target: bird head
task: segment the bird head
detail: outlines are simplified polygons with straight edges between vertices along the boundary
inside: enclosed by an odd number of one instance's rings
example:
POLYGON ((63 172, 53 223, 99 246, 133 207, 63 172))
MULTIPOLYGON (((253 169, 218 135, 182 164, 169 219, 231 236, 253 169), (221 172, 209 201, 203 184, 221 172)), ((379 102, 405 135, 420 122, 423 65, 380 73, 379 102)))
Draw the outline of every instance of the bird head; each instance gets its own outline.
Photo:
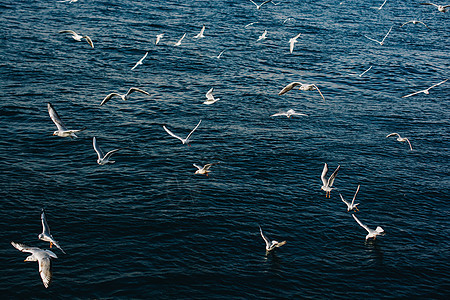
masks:
POLYGON ((38 235, 38 239, 42 240, 44 237, 44 235, 42 233, 38 235))
POLYGON ((36 257, 35 259, 34 255, 31 255, 29 256, 24 260, 25 262, 30 261, 36 261, 36 257))
POLYGON ((54 131, 53 136, 58 135, 58 131, 54 131))
POLYGON ((379 226, 375 229, 377 233, 378 232, 379 234, 383 234, 386 232, 382 229, 383 228, 379 226))

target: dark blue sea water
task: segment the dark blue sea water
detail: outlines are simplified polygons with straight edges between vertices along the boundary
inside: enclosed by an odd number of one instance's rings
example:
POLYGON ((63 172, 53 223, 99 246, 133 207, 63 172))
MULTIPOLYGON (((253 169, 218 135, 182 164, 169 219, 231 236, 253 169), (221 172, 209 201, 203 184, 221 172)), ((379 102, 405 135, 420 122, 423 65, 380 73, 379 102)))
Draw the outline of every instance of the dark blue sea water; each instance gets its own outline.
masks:
POLYGON ((259 10, 247 0, 201 1, 104 1, 82 0, 75 2, 5 0, 0 3, 0 75, 2 84, 0 158, 1 259, 2 265, 1 295, 8 298, 53 298, 238 299, 264 298, 311 299, 446 298, 450 297, 449 220, 449 82, 430 90, 430 94, 400 98, 450 77, 449 13, 439 13, 435 7, 419 5, 420 1, 388 0, 382 10, 368 8, 381 5, 381 1, 279 1, 278 5, 266 4, 259 10), (68 255, 54 249, 59 258, 53 262, 54 280, 46 290, 39 276, 37 262, 23 262, 26 256, 10 246, 11 240, 47 249, 49 244, 36 239, 41 230, 40 211, 45 206, 51 231, 68 255), (366 231, 355 222, 339 197, 339 192, 349 201, 360 183, 358 218, 370 227, 382 226, 387 234, 371 242, 365 242, 366 231), (75 139, 51 136, 56 129, 47 112, 47 102, 51 102, 69 128, 88 128, 75 139), (332 170, 341 165, 330 199, 325 198, 320 177, 325 162, 332 170), (91 143, 95 135, 104 151, 128 146, 113 156, 116 163, 100 167, 91 143), (280 97, 276 94, 291 81, 317 84, 326 99, 325 103, 316 91, 292 91, 280 97), (135 93, 125 102, 116 97, 102 107, 98 105, 109 92, 125 93, 132 86, 147 90, 150 96, 135 93), (272 238, 288 242, 267 258, 258 225, 272 238), (185 136, 202 119, 189 147, 168 135, 161 125, 185 136), (95 48, 57 32, 70 29, 92 37, 95 48), (208 177, 195 175, 193 163, 202 164, 218 162, 208 177), (270 118, 274 113, 292 108, 309 116, 270 118), (410 139, 413 149, 385 135, 395 131, 410 139), (212 105, 201 104, 211 86, 220 100, 212 105), (293 53, 289 53, 289 39, 301 33, 293 53), (393 29, 382 46, 363 36, 381 40, 392 25, 393 29), (412 19, 423 20, 431 29, 419 24, 399 26, 412 19), (133 71, 129 70, 148 51, 148 57, 133 71), (205 38, 193 39, 205 23, 205 38), (178 48, 172 45, 186 32, 186 37, 178 48), (265 41, 255 42, 265 29, 268 33, 265 41), (156 34, 165 34, 159 45, 154 45, 156 34), (372 65, 372 69, 361 77, 357 76, 372 65))

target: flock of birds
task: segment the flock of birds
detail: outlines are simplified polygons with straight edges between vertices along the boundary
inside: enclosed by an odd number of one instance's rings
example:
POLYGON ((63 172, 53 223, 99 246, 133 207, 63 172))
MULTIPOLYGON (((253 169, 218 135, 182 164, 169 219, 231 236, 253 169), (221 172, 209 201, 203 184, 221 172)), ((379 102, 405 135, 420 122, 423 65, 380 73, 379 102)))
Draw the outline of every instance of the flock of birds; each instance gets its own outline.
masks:
MULTIPOLYGON (((12 246, 22 252, 32 253, 24 261, 37 261, 39 265, 39 271, 43 284, 47 289, 52 279, 51 260, 59 257, 51 250, 44 250, 37 247, 31 247, 21 243, 11 242, 12 246)), ((367 231, 366 240, 373 239, 380 235, 384 235, 385 231, 379 226, 373 230, 359 220, 354 213, 358 210, 359 203, 354 203, 360 188, 359 184, 351 202, 346 200, 339 194, 342 202, 346 204, 348 212, 353 211, 352 216, 358 224, 367 231)), ((86 129, 68 129, 63 122, 51 103, 47 103, 48 114, 58 129, 52 134, 61 137, 77 138, 76 134, 86 129)), ((321 190, 325 191, 325 196, 331 199, 331 193, 335 179, 340 169, 339 165, 327 179, 328 166, 325 162, 320 178, 322 182, 321 190)), ((65 252, 51 234, 46 218, 44 208, 41 213, 42 232, 37 239, 50 243, 50 249, 54 244, 64 255, 65 252)), ((303 83, 296 81, 285 86, 277 95, 282 95, 296 88, 301 91, 317 91, 325 102, 325 97, 315 83, 303 83)), ((112 150, 106 153, 102 150, 94 136, 92 140, 94 150, 97 155, 97 164, 104 165, 115 162, 110 157, 115 153, 123 148, 112 150)), ((124 101, 128 100, 131 94, 136 92, 146 95, 151 95, 140 88, 132 87, 124 95, 114 92, 109 94, 101 101, 100 106, 104 105, 114 97, 118 97, 124 101)), ((268 238, 259 225, 260 235, 265 243, 266 255, 286 244, 286 241, 279 242, 268 238)), ((202 121, 201 119, 185 138, 175 134, 163 124, 163 129, 172 137, 180 140, 182 144, 189 145, 191 136, 200 125, 202 121)), ((69 34, 76 41, 86 40, 93 49, 94 45, 90 36, 79 34, 71 30, 63 30, 58 33, 69 34)), ((208 175, 212 166, 219 164, 218 162, 201 166, 194 163, 193 166, 197 169, 194 174, 208 175)), ((282 116, 289 118, 293 116, 308 116, 290 109, 285 112, 274 113, 271 117, 282 116)), ((446 79, 425 89, 403 96, 403 98, 410 97, 421 93, 429 94, 429 90, 449 81, 446 79)), ((206 100, 203 104, 210 105, 220 100, 212 95, 214 90, 212 87, 206 94, 206 100)), ((402 137, 397 133, 390 133, 386 137, 397 137, 396 140, 400 142, 407 142, 411 151, 413 149, 408 138, 402 137)), ((383 46, 394 26, 391 26, 389 30, 380 41, 365 35, 366 38, 383 46)), ((293 53, 295 44, 302 34, 300 33, 289 39, 289 52, 293 53)), ((449 5, 439 5, 432 3, 421 3, 419 4, 435 6, 439 12, 447 12, 449 5)), ((251 0, 258 10, 270 3, 279 5, 272 0, 267 0, 259 4, 251 0)), ((429 28, 424 22, 415 20, 404 22, 400 27, 410 24, 421 24, 429 28)), ((134 70, 141 65, 148 55, 147 51, 144 56, 130 69, 134 70)), ((203 38, 206 27, 204 24, 200 32, 194 38, 203 38)), ((268 31, 266 29, 259 37, 258 42, 267 38, 268 31)), ((159 44, 164 35, 159 33, 156 37, 155 45, 159 44)), ((180 46, 187 33, 185 33, 173 46, 180 46)), ((381 10, 388 0, 385 0, 381 6, 373 8, 381 10)), ((74 3, 78 0, 65 0, 57 2, 65 2, 74 3)), ((369 71, 371 67, 359 75, 359 77, 369 71)), ((217 58, 221 57, 225 50, 222 50, 217 58)), ((253 22, 244 27, 250 26, 258 22, 253 22)))

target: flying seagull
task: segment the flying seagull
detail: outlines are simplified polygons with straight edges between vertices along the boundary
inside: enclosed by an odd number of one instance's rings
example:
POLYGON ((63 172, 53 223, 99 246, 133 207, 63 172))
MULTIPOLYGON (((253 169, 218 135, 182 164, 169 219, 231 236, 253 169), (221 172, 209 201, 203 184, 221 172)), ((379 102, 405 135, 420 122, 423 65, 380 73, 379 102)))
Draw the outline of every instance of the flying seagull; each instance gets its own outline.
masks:
POLYGON ((285 243, 286 245, 286 241, 279 242, 275 240, 270 240, 263 232, 261 226, 259 226, 261 236, 265 242, 266 245, 265 250, 266 248, 266 255, 268 254, 276 248, 283 246, 285 243))
POLYGON ((322 191, 323 189, 326 193, 326 197, 331 198, 330 194, 332 189, 335 189, 333 188, 332 188, 335 178, 340 168, 340 165, 338 165, 338 166, 329 178, 327 180, 325 177, 328 171, 328 167, 326 162, 324 165, 324 167, 321 175, 321 179, 323 184, 321 188, 322 191))
POLYGON ((183 39, 185 38, 186 34, 185 32, 182 37, 178 40, 179 41, 175 43, 174 46, 180 46, 183 39))
POLYGON ((214 103, 218 101, 219 100, 221 99, 219 98, 215 98, 212 93, 213 93, 214 88, 212 88, 206 93, 206 98, 208 99, 204 102, 202 103, 209 105, 214 103))
POLYGON ((286 116, 287 118, 291 118, 291 116, 297 115, 306 116, 308 115, 301 113, 294 112, 296 111, 292 109, 287 110, 289 111, 276 113, 272 115, 271 116, 271 117, 278 116, 286 116))
POLYGON ((370 70, 371 70, 372 66, 369 67, 369 68, 360 74, 359 73, 359 77, 361 77, 370 70))
POLYGON ((443 81, 433 85, 430 87, 426 89, 415 92, 401 97, 404 98, 408 97, 418 94, 423 93, 428 95, 429 94, 429 90, 446 82, 447 81, 449 80, 447 79, 443 81))
POLYGON ((190 137, 193 133, 198 127, 201 124, 202 120, 200 120, 198 124, 195 127, 188 135, 185 139, 184 137, 184 139, 174 134, 164 125, 163 126, 164 130, 170 135, 178 139, 183 143, 181 144, 188 144, 189 146, 189 139, 190 137))
POLYGON ((54 239, 50 232, 50 229, 47 222, 44 209, 42 209, 41 216, 41 221, 43 229, 41 234, 38 235, 38 238, 43 241, 50 242, 50 247, 51 249, 53 244, 54 245, 59 249, 65 254, 66 254, 64 250, 60 247, 59 243, 54 239))
POLYGON ((218 164, 219 163, 213 163, 207 164, 202 167, 194 163, 193 166, 197 168, 197 169, 194 174, 199 174, 208 176, 209 170, 211 166, 218 164))
POLYGON ((96 138, 97 137, 93 137, 93 145, 94 149, 98 156, 97 163, 100 165, 104 165, 108 163, 115 163, 115 161, 110 160, 111 155, 122 149, 115 149, 110 151, 105 154, 98 144, 96 138))
POLYGON ((200 32, 200 33, 193 37, 197 39, 198 38, 202 38, 206 37, 204 35, 205 28, 205 26, 204 24, 200 32))
POLYGON ((356 196, 360 188, 360 185, 358 185, 357 189, 353 197, 352 202, 347 201, 343 198, 341 194, 339 194, 341 199, 347 206, 347 211, 349 211, 354 210, 355 212, 360 210, 356 207, 360 204, 359 203, 355 204, 354 203, 356 196))
POLYGON ((131 88, 130 88, 126 94, 121 94, 114 92, 107 95, 102 101, 100 105, 101 106, 108 102, 112 97, 117 96, 121 98, 121 99, 125 101, 129 99, 130 94, 134 92, 138 92, 142 93, 146 95, 150 95, 149 93, 143 90, 138 88, 133 87, 131 88))
POLYGON ((387 1, 388 0, 385 0, 381 6, 379 7, 370 7, 376 9, 381 10, 387 1))
POLYGON ((164 34, 158 34, 156 37, 155 45, 159 45, 158 44, 162 38, 163 38, 164 34))
POLYGON ((274 0, 267 0, 263 2, 259 5, 252 0, 250 0, 256 7, 258 10, 265 4, 266 4, 273 1, 274 0))
POLYGON ((367 234, 365 239, 368 240, 369 238, 373 238, 375 240, 377 235, 381 235, 385 233, 383 229, 379 226, 374 230, 371 229, 367 226, 360 222, 358 218, 353 214, 352 215, 353 217, 360 226, 367 230, 368 234, 367 234))
POLYGON ((392 25, 388 32, 384 37, 381 42, 372 38, 369 37, 365 35, 364 36, 368 39, 378 43, 381 45, 384 45, 384 42, 387 37, 390 33, 393 27, 392 25))
POLYGON ((51 118, 55 125, 56 125, 58 130, 53 133, 54 136, 66 137, 77 138, 77 136, 75 133, 85 130, 87 128, 85 128, 78 130, 68 130, 64 124, 54 108, 51 103, 48 103, 48 111, 51 118))
POLYGON ((217 57, 217 59, 220 59, 222 55, 225 51, 227 49, 225 49, 221 51, 217 57))
POLYGON ((319 89, 315 84, 304 84, 300 82, 292 82, 283 88, 278 94, 278 95, 282 95, 293 89, 295 87, 299 85, 300 85, 299 90, 306 91, 308 91, 317 90, 325 102, 325 99, 323 95, 319 89))
POLYGON ((408 138, 403 138, 397 133, 392 133, 390 134, 389 134, 385 137, 397 136, 397 139, 396 140, 400 142, 406 142, 404 141, 408 142, 411 152, 413 150, 410 142, 408 138))
POLYGON ((130 69, 133 70, 139 65, 143 64, 143 60, 147 57, 148 53, 148 50, 143 57, 130 69))
POLYGON ((426 24, 421 21, 414 20, 410 20, 410 21, 404 23, 399 27, 402 27, 410 23, 415 24, 413 25, 419 24, 423 24, 425 26, 429 29, 432 29, 426 25, 426 24))
POLYGON ((439 5, 432 3, 419 3, 422 5, 431 5, 435 6, 438 10, 439 12, 443 12, 444 13, 448 11, 447 8, 450 7, 450 5, 439 5))
POLYGON ((289 40, 290 48, 290 53, 293 53, 294 48, 294 44, 296 43, 298 38, 300 37, 301 33, 298 34, 294 37, 289 40))
POLYGON ((61 30, 63 31, 59 31, 59 33, 66 33, 71 34, 73 39, 77 41, 81 41, 84 38, 93 49, 94 47, 94 45, 90 37, 86 35, 86 36, 81 35, 75 32, 76 31, 68 30, 61 30))
POLYGON ((263 40, 266 39, 267 31, 268 30, 264 30, 264 31, 259 37, 257 41, 263 40))

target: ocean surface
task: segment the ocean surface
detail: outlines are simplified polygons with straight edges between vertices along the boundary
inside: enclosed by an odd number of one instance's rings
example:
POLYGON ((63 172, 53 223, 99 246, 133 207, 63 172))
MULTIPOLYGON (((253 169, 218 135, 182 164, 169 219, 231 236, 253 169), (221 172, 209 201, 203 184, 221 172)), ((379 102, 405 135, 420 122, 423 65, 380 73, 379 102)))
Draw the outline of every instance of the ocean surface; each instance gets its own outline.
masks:
POLYGON ((11 299, 28 298, 57 299, 87 298, 192 299, 369 299, 390 298, 441 299, 450 297, 449 147, 450 135, 449 82, 408 98, 401 97, 427 88, 450 77, 450 12, 442 13, 417 1, 388 0, 381 10, 373 9, 384 1, 280 1, 265 4, 258 10, 249 0, 199 1, 106 1, 80 0, 76 2, 5 0, 0 3, 0 76, 2 85, 0 163, 0 252, 2 265, 1 296, 11 299), (59 258, 53 261, 53 280, 48 289, 43 286, 36 262, 23 262, 27 255, 10 246, 12 241, 47 249, 49 244, 36 238, 41 230, 40 211, 44 207, 52 234, 68 254, 52 248, 59 258), (366 243, 366 231, 355 222, 339 195, 350 201, 359 185, 357 217, 371 228, 381 225, 386 234, 366 243), (50 101, 69 129, 87 128, 74 139, 51 136, 56 129, 46 109, 50 101), (340 165, 330 200, 325 197, 320 176, 325 162, 332 171, 340 165), (105 151, 124 147, 112 157, 117 162, 100 167, 92 143, 94 135, 105 151), (290 82, 315 83, 325 97, 325 102, 317 91, 293 90, 279 97, 278 92, 290 82), (117 97, 100 107, 101 100, 111 92, 125 93, 131 86, 143 89, 151 95, 133 93, 126 102, 117 97), (258 225, 271 238, 288 243, 267 256, 258 225), (187 146, 167 134, 162 125, 184 138, 202 120, 187 146), (72 30, 92 38, 94 49, 84 40, 78 42, 60 30, 72 30), (195 164, 215 163, 209 176, 195 175, 195 164), (271 117, 272 113, 294 109, 309 116, 271 117), (392 131, 410 139, 412 147, 388 137, 392 131), (211 87, 219 101, 211 105, 203 104, 211 87), (292 55, 289 51, 289 39, 301 33, 292 55), (148 50, 148 56, 134 71, 130 69, 148 50), (381 41, 392 26, 392 30, 382 46, 364 36, 381 41), (414 19, 423 21, 429 28, 421 24, 400 25, 414 19), (204 38, 194 39, 205 24, 204 38), (267 39, 256 41, 265 29, 267 39), (157 46, 156 34, 165 34, 157 46), (173 45, 186 33, 180 46, 173 45))

